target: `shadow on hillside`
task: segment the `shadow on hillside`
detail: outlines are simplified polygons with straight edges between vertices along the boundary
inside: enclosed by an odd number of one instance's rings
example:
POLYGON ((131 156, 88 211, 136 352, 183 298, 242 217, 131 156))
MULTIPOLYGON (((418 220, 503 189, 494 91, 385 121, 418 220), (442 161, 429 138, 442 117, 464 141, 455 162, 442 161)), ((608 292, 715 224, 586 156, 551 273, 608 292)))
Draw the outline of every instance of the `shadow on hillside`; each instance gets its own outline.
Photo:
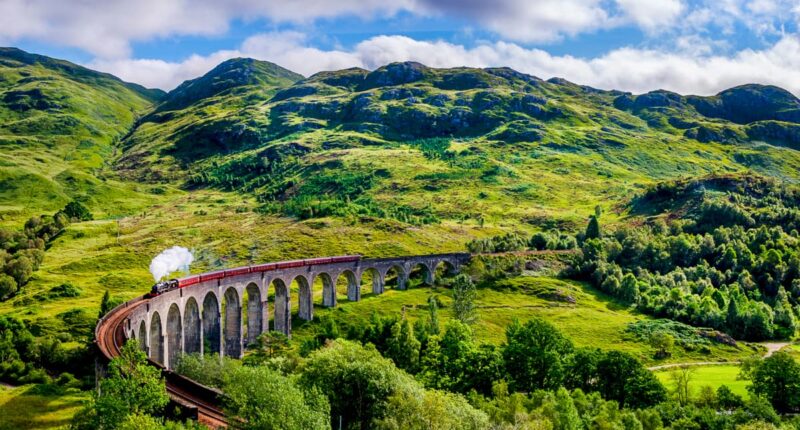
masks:
POLYGON ((16 393, 6 402, 0 406, 0 430, 25 428, 26 429, 43 429, 58 428, 68 425, 72 419, 72 415, 65 410, 82 406, 84 400, 78 399, 63 399, 70 394, 47 393, 47 390, 42 390, 40 386, 35 385, 16 393))

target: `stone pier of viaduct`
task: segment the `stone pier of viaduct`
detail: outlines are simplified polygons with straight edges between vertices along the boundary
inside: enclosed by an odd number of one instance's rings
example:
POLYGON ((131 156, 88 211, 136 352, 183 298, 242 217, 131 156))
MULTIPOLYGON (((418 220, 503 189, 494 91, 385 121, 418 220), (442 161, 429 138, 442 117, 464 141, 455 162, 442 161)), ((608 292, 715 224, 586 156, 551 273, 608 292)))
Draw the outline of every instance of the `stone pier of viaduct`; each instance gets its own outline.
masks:
POLYGON ((347 282, 347 301, 360 301, 362 280, 371 279, 371 291, 376 295, 383 293, 389 278, 394 280, 395 288, 406 289, 411 272, 420 273, 424 284, 432 285, 438 267, 455 274, 470 258, 470 254, 454 253, 433 255, 372 259, 359 258, 354 261, 308 265, 228 276, 169 291, 152 298, 130 314, 124 326, 127 339, 135 339, 152 360, 170 369, 181 354, 203 352, 239 358, 247 345, 255 341, 260 334, 268 330, 279 331, 291 337, 292 303, 296 302, 298 319, 313 320, 315 283, 322 286, 322 307, 333 307, 337 305, 336 285, 341 276, 347 282), (270 298, 275 315, 270 315, 270 298))

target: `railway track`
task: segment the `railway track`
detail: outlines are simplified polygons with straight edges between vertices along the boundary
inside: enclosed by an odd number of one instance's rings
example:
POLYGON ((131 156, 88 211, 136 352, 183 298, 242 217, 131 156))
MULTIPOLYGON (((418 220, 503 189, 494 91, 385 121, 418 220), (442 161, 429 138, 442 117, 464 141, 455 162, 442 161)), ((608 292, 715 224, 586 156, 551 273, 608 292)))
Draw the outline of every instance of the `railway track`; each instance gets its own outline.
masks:
MULTIPOLYGON (((150 361, 150 364, 161 369, 166 382, 166 389, 172 401, 195 414, 198 421, 212 428, 219 428, 228 427, 228 421, 223 412, 216 403, 221 393, 214 389, 197 383, 189 379, 168 370, 156 362, 150 361)), ((121 346, 126 340, 124 328, 128 315, 137 307, 144 304, 149 300, 139 297, 116 307, 100 320, 95 331, 95 338, 102 355, 109 361, 120 354, 121 346)))

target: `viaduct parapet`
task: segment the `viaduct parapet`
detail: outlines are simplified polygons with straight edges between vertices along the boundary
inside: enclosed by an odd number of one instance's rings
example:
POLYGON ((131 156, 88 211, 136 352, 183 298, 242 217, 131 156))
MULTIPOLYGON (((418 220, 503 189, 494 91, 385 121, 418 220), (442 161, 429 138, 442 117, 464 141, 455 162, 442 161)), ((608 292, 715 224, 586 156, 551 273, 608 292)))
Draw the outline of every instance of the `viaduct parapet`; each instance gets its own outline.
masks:
MULTIPOLYGON (((122 326, 126 339, 135 339, 152 360, 169 369, 174 365, 181 354, 203 352, 239 358, 243 356, 244 348, 264 332, 271 329, 291 336, 292 302, 297 304, 297 318, 309 321, 313 319, 314 303, 314 285, 321 284, 322 296, 321 307, 337 307, 336 283, 341 277, 347 281, 347 301, 361 301, 361 286, 368 276, 371 280, 371 292, 377 296, 384 292, 388 278, 396 279, 395 288, 406 289, 412 271, 421 272, 423 284, 432 285, 437 269, 443 267, 448 273, 456 273, 471 258, 467 252, 418 256, 370 259, 357 258, 353 261, 303 265, 299 267, 281 268, 239 274, 257 266, 227 270, 224 275, 212 280, 202 280, 190 286, 174 289, 144 301, 129 312, 122 326), (271 300, 274 315, 269 314, 271 300)), ((313 262, 320 259, 300 261, 313 262)))

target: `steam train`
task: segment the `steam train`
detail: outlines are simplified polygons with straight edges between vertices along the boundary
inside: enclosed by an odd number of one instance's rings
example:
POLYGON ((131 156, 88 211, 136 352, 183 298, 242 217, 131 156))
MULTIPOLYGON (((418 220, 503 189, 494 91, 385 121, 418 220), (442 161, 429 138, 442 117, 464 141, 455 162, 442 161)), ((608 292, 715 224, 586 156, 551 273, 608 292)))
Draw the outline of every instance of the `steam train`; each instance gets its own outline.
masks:
POLYGON ((222 279, 228 277, 246 274, 266 272, 276 270, 326 264, 354 262, 360 260, 361 255, 347 255, 345 256, 327 257, 288 261, 240 267, 195 275, 178 279, 172 279, 156 283, 152 287, 150 292, 144 296, 147 298, 152 298, 173 290, 190 286, 203 282, 222 279))

